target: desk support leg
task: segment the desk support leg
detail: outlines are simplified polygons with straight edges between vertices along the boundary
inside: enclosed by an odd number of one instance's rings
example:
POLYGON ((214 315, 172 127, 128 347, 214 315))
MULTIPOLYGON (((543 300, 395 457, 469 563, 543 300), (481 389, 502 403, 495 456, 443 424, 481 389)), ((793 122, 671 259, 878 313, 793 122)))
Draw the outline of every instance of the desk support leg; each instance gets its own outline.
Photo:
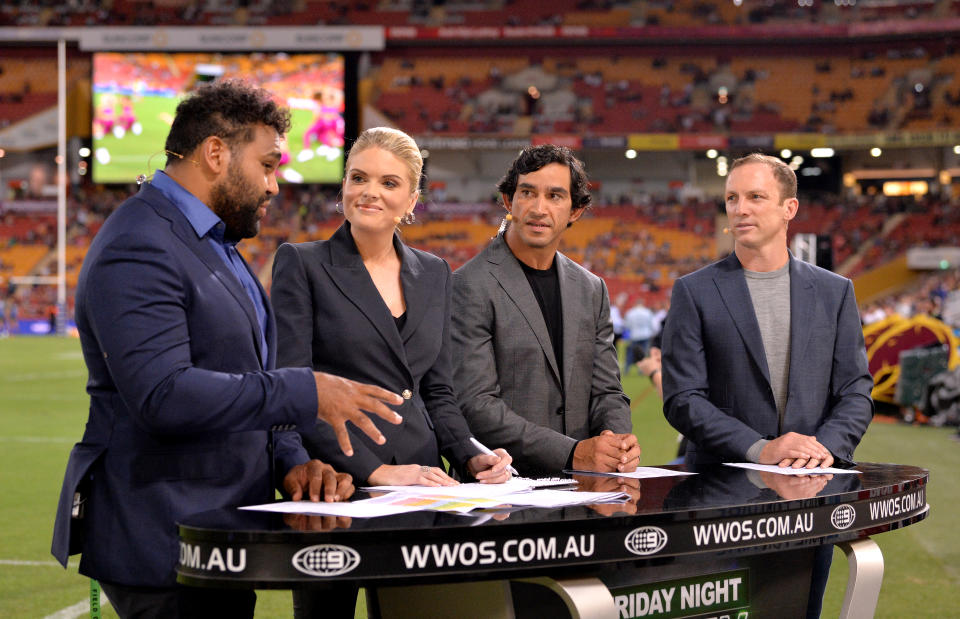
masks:
POLYGON ((618 617, 614 600, 608 588, 599 580, 595 578, 579 578, 557 579, 545 577, 513 579, 517 581, 546 587, 555 593, 562 599, 570 613, 572 619, 608 619, 618 617))
POLYGON ((883 578, 884 565, 882 553, 878 545, 871 538, 867 537, 856 541, 837 543, 847 557, 849 568, 847 586, 840 615, 840 619, 869 619, 874 616, 883 578))
POLYGON ((382 619, 410 619, 428 617, 439 619, 453 618, 460 619, 515 619, 509 582, 505 580, 479 582, 432 585, 367 588, 368 611, 372 607, 379 609, 379 613, 373 612, 370 616, 382 619))

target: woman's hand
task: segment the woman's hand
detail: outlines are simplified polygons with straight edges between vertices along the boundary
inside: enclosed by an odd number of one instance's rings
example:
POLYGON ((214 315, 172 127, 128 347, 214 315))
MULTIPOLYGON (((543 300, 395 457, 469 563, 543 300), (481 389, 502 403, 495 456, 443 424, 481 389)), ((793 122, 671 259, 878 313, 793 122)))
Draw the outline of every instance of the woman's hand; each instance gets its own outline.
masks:
POLYGON ((450 486, 459 485, 458 481, 450 477, 441 468, 412 464, 408 465, 382 465, 373 471, 368 478, 368 484, 376 486, 407 486, 411 485, 434 486, 450 486))
POLYGON ((505 482, 511 478, 511 473, 509 468, 512 458, 504 448, 497 448, 492 455, 486 455, 482 454, 474 456, 468 460, 467 465, 468 472, 479 482, 488 484, 501 483, 505 482))

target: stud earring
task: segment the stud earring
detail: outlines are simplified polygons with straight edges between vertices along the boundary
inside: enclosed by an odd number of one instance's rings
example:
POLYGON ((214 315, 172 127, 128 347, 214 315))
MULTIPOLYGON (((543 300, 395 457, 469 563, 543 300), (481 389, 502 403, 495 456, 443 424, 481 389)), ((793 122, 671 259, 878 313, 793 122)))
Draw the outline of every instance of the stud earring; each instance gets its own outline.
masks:
POLYGON ((513 218, 512 214, 508 212, 505 216, 505 220, 508 221, 512 221, 513 219, 513 218))
POLYGON ((393 219, 394 223, 397 225, 398 225, 402 222, 402 218, 399 216, 395 216, 393 219))

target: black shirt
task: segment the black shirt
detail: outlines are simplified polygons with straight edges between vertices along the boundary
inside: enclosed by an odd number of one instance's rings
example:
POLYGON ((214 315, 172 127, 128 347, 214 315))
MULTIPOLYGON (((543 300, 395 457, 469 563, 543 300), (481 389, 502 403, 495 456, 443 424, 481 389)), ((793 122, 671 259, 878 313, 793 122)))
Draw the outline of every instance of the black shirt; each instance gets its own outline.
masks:
POLYGON ((563 357, 562 353, 563 339, 562 309, 556 260, 554 260, 550 268, 543 270, 533 268, 519 261, 527 280, 540 307, 550 338, 558 370, 560 374, 562 385, 563 367, 563 357))

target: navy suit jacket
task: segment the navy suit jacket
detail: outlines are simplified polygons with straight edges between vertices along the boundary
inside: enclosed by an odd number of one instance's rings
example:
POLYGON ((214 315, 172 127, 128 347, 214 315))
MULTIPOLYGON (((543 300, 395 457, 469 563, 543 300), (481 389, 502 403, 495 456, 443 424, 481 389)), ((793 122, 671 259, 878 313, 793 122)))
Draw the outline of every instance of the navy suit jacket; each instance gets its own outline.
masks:
POLYGON ((724 259, 679 279, 674 284, 671 305, 663 333, 663 366, 664 410, 668 421, 690 440, 685 457, 688 465, 720 461, 746 461, 747 450, 757 441, 791 431, 816 437, 839 461, 850 460, 873 415, 871 392, 873 382, 868 369, 863 336, 852 283, 847 279, 790 257, 791 343, 787 401, 782 430, 778 433, 778 416, 761 335, 743 270, 735 253, 724 259))
POLYGON ((291 467, 309 459, 296 432, 275 430, 312 427, 316 423, 317 399, 315 382, 309 369, 274 370, 276 343, 274 320, 268 304, 268 359, 261 359, 260 330, 252 303, 243 287, 206 239, 200 239, 180 210, 157 189, 147 183, 110 216, 91 245, 83 263, 76 296, 76 319, 89 378, 90 409, 84 436, 70 454, 56 518, 52 552, 65 566, 69 554, 83 552, 79 571, 94 578, 130 585, 173 586, 179 547, 176 523, 185 515, 222 507, 273 501, 276 481, 291 467), (83 518, 70 518, 77 491, 81 493, 83 518))
POLYGON ((406 305, 406 319, 400 330, 365 267, 350 232, 349 222, 345 222, 329 240, 281 245, 275 257, 271 294, 277 315, 280 366, 310 367, 410 396, 396 410, 405 420, 398 426, 374 417, 374 422, 386 438, 385 445, 378 445, 350 425, 354 456, 348 457, 341 452, 332 429, 325 424, 303 434, 303 441, 311 454, 354 476, 363 484, 379 465, 415 464, 441 466, 441 453, 458 469, 472 456, 480 453, 469 441, 471 434, 453 394, 450 342, 451 271, 445 261, 431 254, 410 248, 394 236, 394 245, 402 261, 400 276, 406 305))

